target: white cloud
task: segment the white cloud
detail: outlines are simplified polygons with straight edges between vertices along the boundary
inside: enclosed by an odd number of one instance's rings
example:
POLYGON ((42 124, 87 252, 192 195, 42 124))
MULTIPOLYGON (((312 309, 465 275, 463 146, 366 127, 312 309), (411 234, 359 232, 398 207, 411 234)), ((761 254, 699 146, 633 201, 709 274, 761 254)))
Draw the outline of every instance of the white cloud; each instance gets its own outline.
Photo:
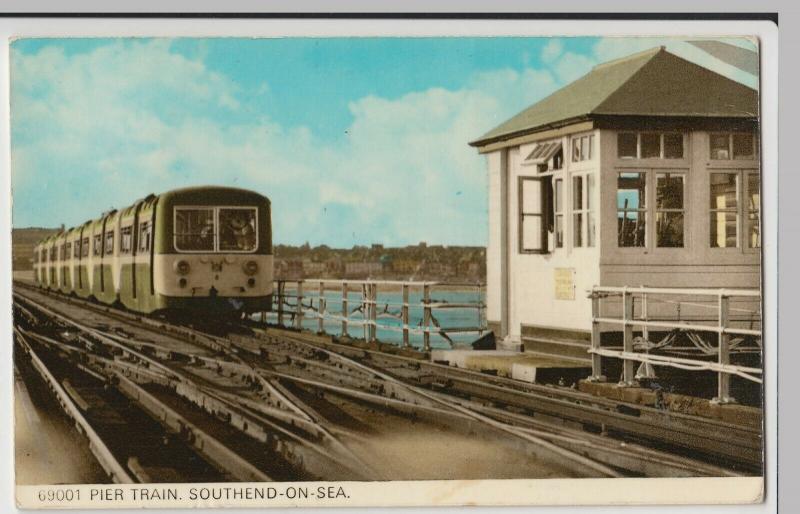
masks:
MULTIPOLYGON (((193 184, 235 185, 261 191, 272 199, 275 241, 343 246, 367 242, 406 244, 422 240, 452 244, 485 244, 486 234, 486 163, 467 142, 587 71, 597 62, 654 46, 655 39, 600 40, 589 57, 555 48, 545 51, 554 58, 551 72, 527 67, 523 70, 501 69, 476 73, 459 89, 430 88, 390 99, 375 95, 361 98, 348 105, 353 119, 345 139, 334 143, 318 140, 312 127, 286 127, 269 118, 249 119, 243 115, 243 91, 227 77, 209 70, 203 63, 203 51, 191 59, 172 52, 168 41, 158 40, 113 43, 84 54, 67 55, 52 46, 23 57, 14 53, 12 60, 12 165, 16 226, 76 224, 112 206, 122 206, 145 194, 193 184)), ((269 91, 269 84, 260 83, 256 93, 269 91)))
POLYGON ((552 62, 563 53, 563 45, 559 38, 551 38, 542 50, 541 55, 542 60, 546 63, 552 62))
MULTIPOLYGON (((306 241, 346 246, 369 241, 403 245, 421 240, 454 244, 484 244, 486 235, 486 173, 483 159, 467 142, 557 88, 556 79, 547 71, 506 69, 475 74, 461 90, 434 88, 409 93, 395 100, 369 95, 348 105, 353 119, 345 142, 319 142, 311 127, 285 127, 269 119, 248 119, 229 115, 240 108, 242 91, 229 79, 206 68, 200 57, 190 59, 172 52, 166 40, 112 43, 85 54, 68 56, 54 47, 13 59, 13 178, 19 223, 39 225, 76 224, 112 206, 126 205, 145 194, 193 184, 223 184, 257 189, 272 199, 276 241, 296 243, 306 241), (40 187, 52 183, 58 194, 40 187)), ((269 85, 261 82, 257 90, 267 92, 269 85)))

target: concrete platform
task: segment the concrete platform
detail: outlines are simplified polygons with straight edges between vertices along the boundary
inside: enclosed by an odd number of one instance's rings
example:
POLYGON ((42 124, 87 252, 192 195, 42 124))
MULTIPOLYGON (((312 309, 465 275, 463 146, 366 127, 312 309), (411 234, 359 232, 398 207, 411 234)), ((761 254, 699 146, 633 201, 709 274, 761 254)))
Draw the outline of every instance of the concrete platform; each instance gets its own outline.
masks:
POLYGON ((582 364, 573 361, 527 354, 523 352, 508 350, 488 350, 455 349, 451 350, 431 350, 431 361, 448 365, 459 368, 482 372, 529 382, 551 382, 563 379, 571 382, 589 375, 590 368, 582 364))

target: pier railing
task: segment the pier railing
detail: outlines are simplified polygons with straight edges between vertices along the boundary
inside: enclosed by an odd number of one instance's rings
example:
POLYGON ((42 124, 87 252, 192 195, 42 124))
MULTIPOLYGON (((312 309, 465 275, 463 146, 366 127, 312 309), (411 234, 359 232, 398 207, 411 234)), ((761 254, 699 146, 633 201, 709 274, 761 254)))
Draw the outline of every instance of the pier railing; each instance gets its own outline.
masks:
POLYGON ((473 333, 479 336, 487 331, 483 284, 467 283, 446 283, 423 281, 313 279, 277 280, 274 284, 272 317, 278 325, 296 328, 314 328, 321 333, 332 332, 351 338, 359 328, 364 340, 373 342, 378 340, 378 331, 392 331, 402 335, 398 343, 405 347, 413 346, 412 335, 422 335, 421 347, 425 351, 431 351, 431 335, 438 335, 452 346, 456 334, 473 333), (443 319, 442 311, 460 311, 465 314, 455 321, 443 319), (467 298, 445 299, 440 296, 454 290, 467 298))
POLYGON ((695 371, 711 371, 717 373, 717 394, 715 401, 722 403, 734 401, 730 393, 730 379, 733 375, 762 384, 762 368, 730 364, 731 353, 762 352, 761 295, 757 289, 710 289, 595 286, 591 291, 592 307, 592 332, 590 352, 592 357, 592 380, 604 380, 601 369, 603 357, 623 360, 622 380, 619 385, 632 385, 636 383, 635 368, 637 363, 655 366, 666 366, 695 371), (668 355, 670 344, 678 333, 685 334, 702 356, 685 356, 668 355), (622 349, 601 345, 601 328, 604 324, 622 328, 622 349), (658 331, 667 335, 657 344, 650 341, 650 333, 658 331), (703 334, 716 335, 717 345, 705 341, 703 334), (634 338, 634 329, 639 329, 641 336, 634 338), (708 360, 709 355, 716 357, 713 362, 708 360))

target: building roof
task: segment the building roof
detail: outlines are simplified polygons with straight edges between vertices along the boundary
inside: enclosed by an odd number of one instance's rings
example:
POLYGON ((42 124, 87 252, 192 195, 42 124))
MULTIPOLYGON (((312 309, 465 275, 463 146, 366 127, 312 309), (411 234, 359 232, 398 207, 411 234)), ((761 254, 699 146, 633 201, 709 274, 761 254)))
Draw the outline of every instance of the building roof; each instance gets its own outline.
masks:
POLYGON ((758 114, 758 95, 757 91, 666 51, 663 46, 595 66, 589 73, 560 89, 491 130, 469 145, 480 146, 533 132, 599 116, 717 117, 755 119, 758 114))

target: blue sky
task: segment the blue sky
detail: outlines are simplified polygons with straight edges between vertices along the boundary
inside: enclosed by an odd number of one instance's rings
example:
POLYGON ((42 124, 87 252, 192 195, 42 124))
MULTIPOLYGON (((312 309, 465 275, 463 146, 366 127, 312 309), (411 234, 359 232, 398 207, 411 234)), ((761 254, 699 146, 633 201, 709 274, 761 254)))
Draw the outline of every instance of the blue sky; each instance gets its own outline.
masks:
POLYGON ((377 242, 395 246, 419 242, 484 245, 487 238, 487 178, 484 160, 467 142, 604 61, 665 43, 671 51, 754 86, 754 79, 723 64, 682 40, 650 38, 428 38, 254 39, 210 39, 23 39, 12 43, 11 90, 13 221, 14 227, 75 225, 110 208, 126 205, 149 193, 195 184, 217 184, 253 188, 272 198, 275 242, 294 244, 306 242, 342 247, 377 242))

